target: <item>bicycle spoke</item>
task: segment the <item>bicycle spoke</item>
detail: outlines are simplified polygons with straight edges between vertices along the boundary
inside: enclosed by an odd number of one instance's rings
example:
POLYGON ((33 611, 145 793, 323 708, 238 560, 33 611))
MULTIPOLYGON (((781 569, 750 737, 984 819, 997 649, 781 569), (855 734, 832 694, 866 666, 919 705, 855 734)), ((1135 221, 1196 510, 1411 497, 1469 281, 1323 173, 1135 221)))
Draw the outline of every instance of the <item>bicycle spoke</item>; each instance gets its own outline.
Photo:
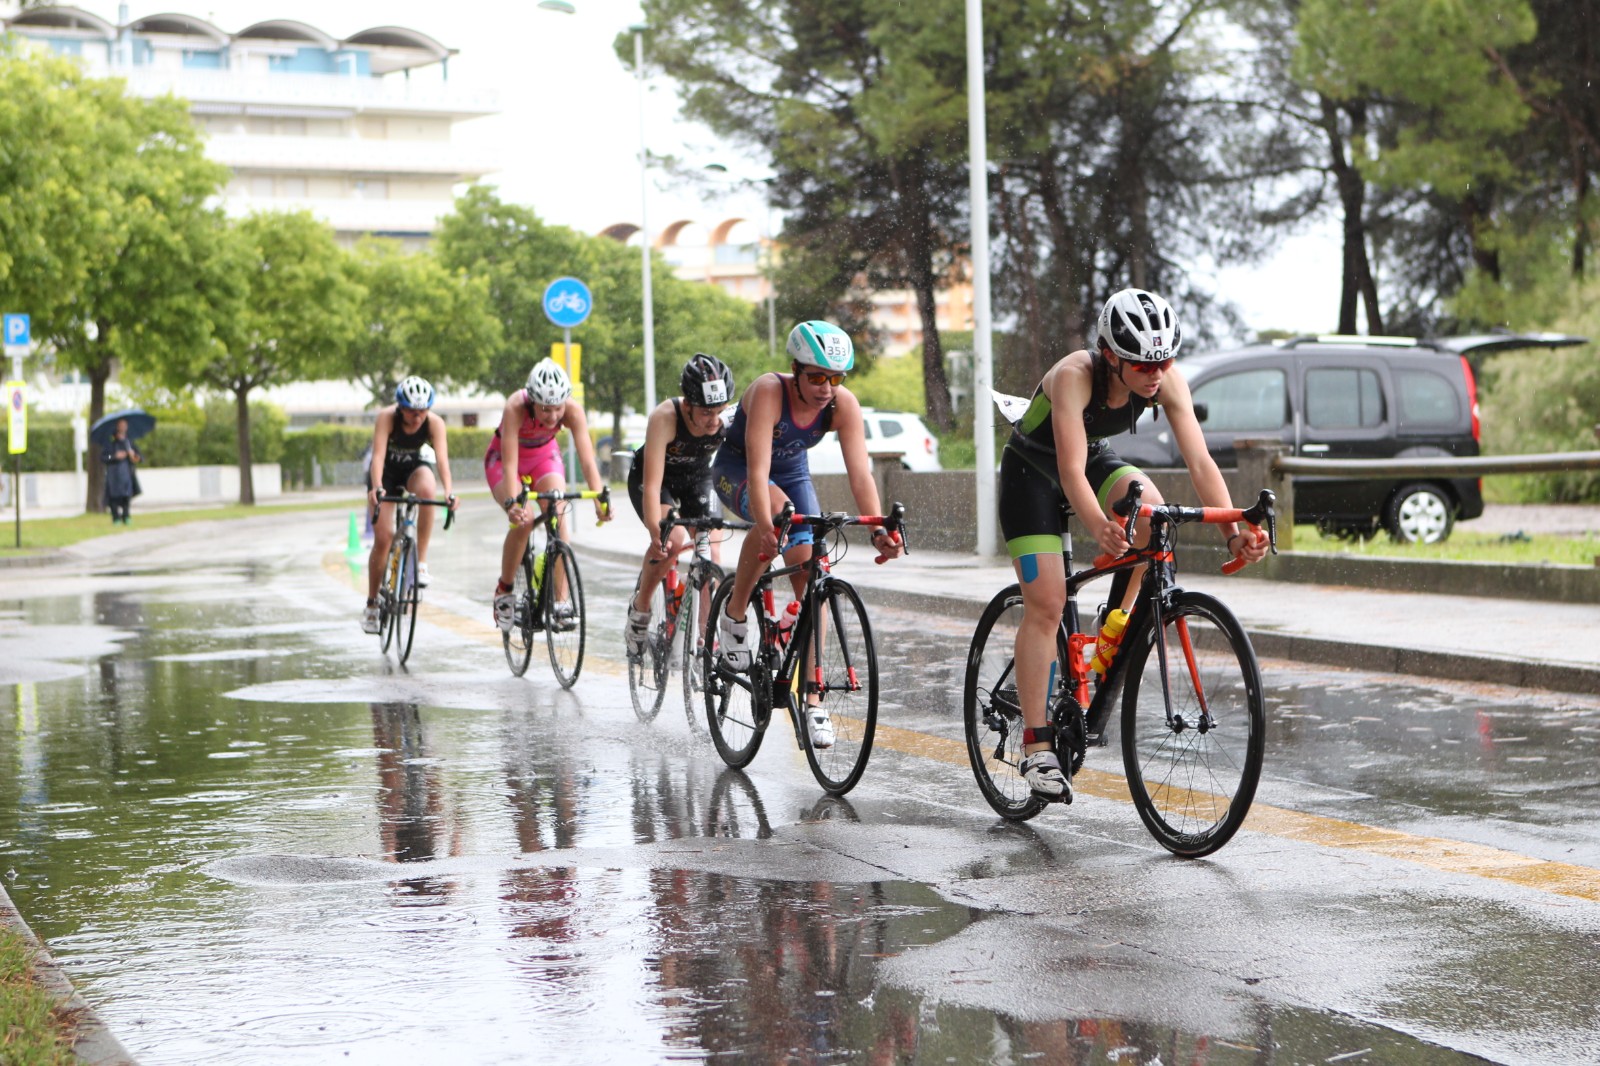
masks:
MULTIPOLYGON (((815 777, 831 795, 844 795, 859 781, 868 761, 875 731, 878 693, 876 653, 865 609, 854 588, 835 578, 819 604, 823 621, 821 637, 822 654, 820 664, 802 664, 801 708, 803 729, 815 706, 827 713, 833 728, 833 744, 819 749, 808 734, 805 749, 815 777)), ((815 654, 816 640, 812 638, 806 660, 815 654)))
POLYGON ((1013 653, 1023 612, 1020 592, 1015 584, 997 595, 985 610, 975 632, 969 654, 963 697, 963 715, 970 764, 981 792, 995 811, 1007 819, 1024 820, 1041 812, 1045 802, 1034 794, 1018 769, 1023 755, 1023 721, 1015 680, 1013 653))

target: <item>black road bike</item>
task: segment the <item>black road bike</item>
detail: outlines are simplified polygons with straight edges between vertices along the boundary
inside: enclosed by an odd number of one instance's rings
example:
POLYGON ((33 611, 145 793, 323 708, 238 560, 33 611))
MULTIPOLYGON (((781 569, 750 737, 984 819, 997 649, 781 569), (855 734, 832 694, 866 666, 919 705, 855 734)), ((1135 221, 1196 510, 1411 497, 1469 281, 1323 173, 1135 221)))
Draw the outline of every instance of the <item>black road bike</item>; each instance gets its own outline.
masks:
MULTIPOLYGON (((1101 556, 1087 569, 1073 574, 1066 504, 1062 504, 1067 601, 1057 636, 1057 656, 1047 703, 1059 761, 1069 779, 1081 770, 1088 748, 1106 744, 1106 731, 1118 691, 1121 695, 1121 746, 1127 788, 1145 826, 1166 849, 1183 857, 1200 857, 1219 850, 1241 826, 1253 800, 1264 760, 1265 709, 1260 667, 1245 630, 1229 609, 1213 596, 1177 586, 1174 559, 1175 526, 1190 522, 1246 522, 1253 531, 1265 526, 1273 552, 1277 551, 1273 493, 1263 490, 1256 504, 1244 510, 1141 504, 1142 484, 1135 482, 1112 510, 1125 520, 1130 542, 1137 518, 1150 519, 1148 544, 1119 557, 1101 556), (1116 574, 1108 602, 1119 603, 1130 569, 1149 564, 1116 655, 1092 696, 1088 663, 1095 652, 1100 626, 1084 632, 1079 621, 1078 590, 1092 580, 1116 574)), ((1037 815, 1050 800, 1033 792, 1020 772, 1024 728, 1012 658, 1023 605, 1018 584, 1000 590, 982 614, 969 653, 963 697, 965 731, 971 768, 987 801, 1003 817, 1020 821, 1037 815)), ((1222 566, 1230 574, 1244 565, 1237 557, 1222 566)))
POLYGON ((533 523, 520 565, 515 570, 512 590, 516 603, 512 628, 503 631, 504 652, 513 675, 523 676, 531 659, 537 634, 543 630, 553 671, 561 687, 571 689, 580 675, 585 648, 586 622, 582 584, 573 548, 558 535, 558 522, 565 500, 598 499, 605 510, 610 510, 609 487, 575 492, 531 492, 531 478, 523 477, 524 489, 516 498, 519 506, 531 500, 547 505, 533 523), (543 530, 544 545, 537 545, 535 533, 543 530))
POLYGON ((408 493, 378 495, 379 503, 395 503, 396 531, 385 561, 378 591, 379 633, 382 651, 386 653, 394 643, 399 663, 406 664, 412 648, 421 590, 417 582, 418 550, 416 527, 418 507, 426 505, 447 507, 444 529, 450 529, 454 515, 447 500, 427 499, 408 493))
POLYGON ((756 583, 744 616, 753 651, 750 668, 736 671, 721 661, 719 623, 735 583, 725 580, 713 598, 699 654, 708 727, 717 752, 730 767, 743 768, 756 756, 775 707, 786 710, 815 778, 830 795, 844 795, 858 783, 868 761, 875 732, 879 685, 875 647, 864 604, 854 587, 830 570, 844 556, 847 543, 842 530, 853 525, 881 526, 904 543, 904 507, 896 502, 888 516, 854 516, 838 513, 811 516, 795 514, 790 502, 774 520, 778 529, 809 526, 817 550, 804 563, 765 571, 756 583), (806 576, 796 612, 779 614, 774 604, 774 582, 799 572, 806 576), (827 710, 835 733, 834 743, 825 749, 814 746, 804 717, 814 705, 827 710))
MULTIPOLYGON (((686 715, 692 730, 703 731, 703 678, 699 655, 702 635, 712 596, 726 575, 723 567, 712 559, 712 532, 751 529, 751 523, 714 516, 684 518, 672 507, 658 526, 658 547, 665 553, 672 528, 681 526, 693 534, 691 559, 686 573, 680 574, 676 562, 651 597, 651 616, 646 643, 639 653, 627 653, 630 691, 637 716, 647 723, 660 714, 674 661, 680 664, 686 715)), ((628 603, 635 602, 638 585, 628 603)))

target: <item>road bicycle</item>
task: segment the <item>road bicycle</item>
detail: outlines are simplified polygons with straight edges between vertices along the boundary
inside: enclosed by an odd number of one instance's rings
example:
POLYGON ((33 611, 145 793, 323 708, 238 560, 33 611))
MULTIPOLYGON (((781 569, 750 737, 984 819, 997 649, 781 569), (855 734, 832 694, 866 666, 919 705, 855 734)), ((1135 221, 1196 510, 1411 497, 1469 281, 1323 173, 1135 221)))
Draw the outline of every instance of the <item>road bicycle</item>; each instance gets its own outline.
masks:
MULTIPOLYGON (((680 526, 693 533, 693 553, 686 574, 680 574, 675 564, 650 599, 651 621, 643 650, 627 655, 630 689, 636 713, 641 721, 651 722, 662 708, 676 649, 681 668, 685 710, 691 729, 698 731, 703 703, 703 678, 697 654, 712 595, 725 576, 725 570, 712 558, 711 535, 714 531, 751 529, 751 523, 714 516, 684 518, 672 507, 659 525, 657 543, 664 554, 672 528, 680 526)), ((635 602, 638 584, 629 603, 635 602)))
POLYGON ((505 654, 513 675, 523 676, 529 664, 537 632, 544 631, 552 668, 561 687, 570 689, 576 682, 581 670, 585 646, 586 622, 582 585, 574 551, 558 534, 558 522, 564 500, 598 499, 604 512, 610 509, 609 487, 575 492, 531 492, 531 477, 522 477, 524 488, 515 499, 519 506, 533 500, 547 505, 532 525, 522 559, 512 579, 515 610, 512 627, 502 631, 505 654), (543 547, 537 546, 535 533, 544 531, 543 547))
POLYGON ((810 527, 817 551, 800 564, 765 571, 757 581, 744 617, 752 640, 753 659, 747 670, 734 670, 721 661, 719 623, 735 584, 725 580, 714 596, 699 651, 708 728, 717 751, 727 765, 738 769, 748 765, 757 753, 775 707, 787 709, 797 740, 817 780, 830 795, 844 795, 857 784, 866 766, 875 733, 878 695, 877 656, 865 608, 855 588, 830 570, 845 555, 848 543, 842 530, 853 525, 883 526, 902 546, 905 542, 904 508, 896 502, 887 516, 800 515, 789 502, 774 520, 778 529, 810 527), (813 743, 804 716, 812 705, 826 709, 836 734, 833 745, 819 750, 813 743), (781 615, 775 607, 774 582, 799 572, 805 575, 804 593, 781 615))
MULTIPOLYGON (((1183 857, 1213 854, 1236 833, 1253 800, 1264 757, 1265 708, 1259 664, 1247 635, 1234 614, 1214 596, 1177 586, 1174 558, 1175 526, 1191 522, 1245 522, 1254 533, 1265 527, 1273 553, 1277 552, 1274 495, 1266 490, 1247 510, 1142 504, 1143 484, 1135 482, 1112 510, 1125 520, 1130 544, 1136 519, 1149 518, 1148 544, 1118 557, 1100 555, 1089 568, 1073 574, 1067 504, 1063 503, 1063 548, 1068 598, 1058 632, 1047 705, 1055 732, 1055 751, 1068 778, 1080 770, 1089 747, 1106 745, 1106 730, 1117 693, 1121 692, 1120 738, 1127 788, 1145 826, 1166 849, 1183 857), (1099 642, 1100 624, 1085 633, 1079 623, 1078 590, 1090 581, 1115 574, 1108 603, 1118 604, 1132 568, 1148 566, 1116 655, 1091 697, 1090 664, 1099 642)), ((1007 819, 1022 820, 1038 814, 1049 800, 1031 790, 1018 768, 1023 756, 1023 723, 1012 659, 1023 607, 1019 586, 1015 583, 1000 591, 983 611, 970 647, 964 687, 963 713, 969 759, 979 787, 994 810, 1007 819)), ((1237 557, 1224 564, 1223 573, 1233 573, 1245 564, 1237 557)))
POLYGON ((413 494, 382 494, 377 497, 380 503, 395 503, 396 532, 385 560, 383 573, 378 590, 379 632, 382 652, 386 653, 394 642, 400 664, 405 665, 412 649, 421 588, 417 582, 418 548, 415 529, 419 505, 447 507, 444 529, 449 529, 455 515, 447 500, 426 499, 413 494))

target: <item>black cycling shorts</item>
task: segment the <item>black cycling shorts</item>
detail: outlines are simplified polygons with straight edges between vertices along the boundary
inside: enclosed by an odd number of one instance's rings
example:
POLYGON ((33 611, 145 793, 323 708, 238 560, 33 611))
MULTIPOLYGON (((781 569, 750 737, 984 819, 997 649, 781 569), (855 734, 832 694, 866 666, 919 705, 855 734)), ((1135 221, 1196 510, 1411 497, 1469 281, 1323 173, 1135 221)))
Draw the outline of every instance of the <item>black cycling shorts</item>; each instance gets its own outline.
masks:
POLYGON ((434 472, 436 484, 438 480, 438 471, 435 463, 418 458, 385 461, 383 474, 382 495, 403 494, 411 477, 418 469, 425 467, 434 472))
MULTIPOLYGON (((1054 476, 1048 476, 1015 448, 1007 446, 1002 453, 999 484, 999 517, 1008 552, 1013 559, 1036 554, 1061 554, 1062 548, 1064 495, 1054 476)), ((1087 479, 1103 509, 1107 502, 1106 493, 1120 479, 1130 474, 1142 474, 1138 468, 1122 460, 1108 446, 1091 446, 1085 470, 1087 479)))
MULTIPOLYGON (((709 467, 699 477, 680 479, 663 479, 659 502, 666 506, 677 506, 681 518, 713 517, 720 514, 720 505, 715 492, 709 467)), ((643 521, 643 460, 641 456, 631 465, 627 485, 629 498, 636 513, 643 521)))

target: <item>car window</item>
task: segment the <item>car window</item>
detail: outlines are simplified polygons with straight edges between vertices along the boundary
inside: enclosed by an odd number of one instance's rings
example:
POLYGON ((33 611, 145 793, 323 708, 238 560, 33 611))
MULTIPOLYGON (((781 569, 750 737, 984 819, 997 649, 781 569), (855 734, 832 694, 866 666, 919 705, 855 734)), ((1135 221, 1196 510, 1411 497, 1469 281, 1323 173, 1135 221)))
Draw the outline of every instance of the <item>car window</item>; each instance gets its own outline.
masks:
POLYGON ((869 418, 863 418, 863 424, 864 434, 866 439, 870 440, 874 438, 873 421, 869 418))
POLYGON ((1396 372, 1397 404, 1399 417, 1402 422, 1414 425, 1456 426, 1462 423, 1460 401, 1457 391, 1446 378, 1431 371, 1399 368, 1396 372))
POLYGON ((1368 428, 1381 425, 1384 420, 1381 387, 1376 371, 1363 368, 1322 368, 1308 370, 1306 374, 1306 421, 1309 426, 1320 429, 1368 428))
POLYGON ((890 438, 900 435, 904 432, 902 424, 899 421, 891 419, 886 419, 881 423, 880 428, 881 437, 890 438))
POLYGON ((1287 385, 1285 372, 1276 368, 1261 368, 1222 375, 1206 381, 1193 390, 1194 402, 1207 404, 1208 413, 1204 428, 1208 431, 1277 431, 1287 422, 1287 385))

